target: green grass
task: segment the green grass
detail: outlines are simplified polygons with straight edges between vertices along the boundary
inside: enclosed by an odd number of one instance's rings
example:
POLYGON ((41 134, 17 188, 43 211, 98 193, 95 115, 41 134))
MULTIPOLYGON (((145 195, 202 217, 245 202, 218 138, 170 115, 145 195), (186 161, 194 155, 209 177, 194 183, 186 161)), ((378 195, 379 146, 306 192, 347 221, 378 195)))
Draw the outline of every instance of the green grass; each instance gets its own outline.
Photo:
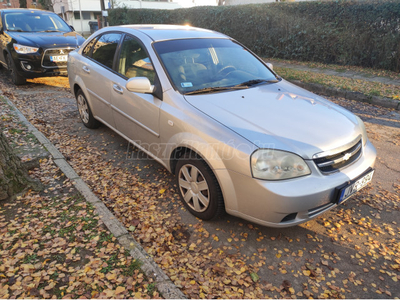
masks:
POLYGON ((309 62, 290 60, 286 60, 274 58, 264 58, 265 61, 273 63, 274 61, 278 62, 287 63, 295 65, 299 65, 304 66, 311 68, 324 69, 330 69, 340 73, 343 73, 347 71, 352 71, 364 74, 367 77, 387 77, 393 79, 400 79, 400 73, 395 72, 386 70, 379 69, 365 68, 357 66, 347 66, 330 64, 326 64, 315 62, 309 62))
POLYGON ((362 93, 369 96, 380 96, 398 100, 400 99, 400 86, 390 85, 377 82, 373 82, 332 75, 327 75, 309 71, 302 71, 289 68, 283 68, 277 67, 273 69, 282 77, 287 80, 299 80, 308 83, 315 83, 334 88, 362 93))

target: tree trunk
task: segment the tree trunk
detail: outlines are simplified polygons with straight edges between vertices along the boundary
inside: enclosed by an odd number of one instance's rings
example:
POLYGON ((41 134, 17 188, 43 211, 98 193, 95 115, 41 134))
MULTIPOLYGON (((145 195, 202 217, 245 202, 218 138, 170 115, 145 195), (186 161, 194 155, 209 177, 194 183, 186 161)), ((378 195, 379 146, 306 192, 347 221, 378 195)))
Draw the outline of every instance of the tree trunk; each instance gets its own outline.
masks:
POLYGON ((41 5, 43 9, 51 11, 54 11, 53 5, 54 5, 55 0, 39 0, 39 4, 41 5))
POLYGON ((25 0, 19 0, 19 7, 22 8, 27 8, 27 1, 25 0))
POLYGON ((5 200, 20 192, 27 187, 32 185, 33 181, 29 176, 27 171, 22 164, 20 159, 15 154, 12 149, 9 145, 7 140, 3 133, 0 130, 0 200, 5 200))

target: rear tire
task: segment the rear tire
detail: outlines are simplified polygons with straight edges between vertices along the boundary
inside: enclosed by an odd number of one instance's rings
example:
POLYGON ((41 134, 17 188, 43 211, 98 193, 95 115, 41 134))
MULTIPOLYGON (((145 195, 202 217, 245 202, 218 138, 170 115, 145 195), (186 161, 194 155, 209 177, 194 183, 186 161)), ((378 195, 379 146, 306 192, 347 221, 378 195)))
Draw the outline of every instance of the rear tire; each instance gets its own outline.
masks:
POLYGON ((26 83, 26 78, 23 77, 18 74, 16 67, 12 58, 10 54, 9 53, 6 57, 6 58, 8 69, 9 70, 12 82, 16 85, 22 85, 26 83))
POLYGON ((201 219, 206 220, 216 219, 224 213, 224 203, 222 193, 216 177, 206 162, 194 153, 190 152, 184 154, 178 161, 175 169, 176 181, 178 188, 178 192, 184 205, 193 215, 201 219))
POLYGON ((76 98, 79 114, 82 122, 87 128, 94 129, 98 128, 101 124, 99 121, 94 118, 89 105, 85 96, 82 90, 78 90, 76 94, 76 98))

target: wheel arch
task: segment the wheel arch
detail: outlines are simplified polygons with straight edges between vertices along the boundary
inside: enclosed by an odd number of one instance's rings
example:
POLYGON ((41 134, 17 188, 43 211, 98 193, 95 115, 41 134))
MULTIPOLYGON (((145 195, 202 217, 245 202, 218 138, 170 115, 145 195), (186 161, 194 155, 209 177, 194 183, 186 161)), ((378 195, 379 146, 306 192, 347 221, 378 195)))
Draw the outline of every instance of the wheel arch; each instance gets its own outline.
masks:
POLYGON ((186 153, 192 153, 196 155, 204 161, 211 171, 216 179, 221 191, 224 204, 224 208, 225 207, 229 206, 226 199, 227 193, 223 183, 221 179, 215 170, 218 169, 226 169, 223 161, 215 150, 209 144, 197 137, 192 136, 190 140, 187 136, 182 141, 182 143, 177 144, 173 142, 169 145, 175 145, 175 147, 171 148, 169 159, 169 164, 168 164, 170 172, 175 175, 177 163, 186 153))
POLYGON ((164 160, 165 164, 171 173, 175 175, 177 162, 186 152, 192 152, 199 156, 208 166, 213 173, 220 187, 222 193, 224 204, 226 210, 235 211, 238 209, 237 197, 234 185, 228 169, 223 160, 214 148, 208 143, 198 136, 187 133, 179 133, 170 139, 167 145, 168 145, 166 151, 169 151, 169 156, 167 156, 167 161, 164 160))

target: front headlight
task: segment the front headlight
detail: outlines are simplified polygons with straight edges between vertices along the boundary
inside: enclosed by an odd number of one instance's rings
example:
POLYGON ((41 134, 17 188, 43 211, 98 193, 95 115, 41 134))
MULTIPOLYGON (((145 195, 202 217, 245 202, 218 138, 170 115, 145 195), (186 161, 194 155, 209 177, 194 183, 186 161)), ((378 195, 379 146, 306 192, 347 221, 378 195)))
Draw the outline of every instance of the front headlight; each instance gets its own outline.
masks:
POLYGON ((292 178, 299 177, 311 174, 309 167, 301 157, 297 155, 292 153, 279 150, 271 149, 261 149, 254 152, 251 157, 251 165, 253 177, 260 179, 273 180, 279 180, 292 178))
POLYGON ((368 137, 367 136, 367 132, 363 121, 357 116, 356 117, 356 118, 362 130, 362 135, 363 145, 365 145, 367 141, 368 137))
POLYGON ((14 49, 17 53, 22 54, 26 54, 38 52, 39 48, 27 46, 22 45, 18 44, 13 44, 14 49))

